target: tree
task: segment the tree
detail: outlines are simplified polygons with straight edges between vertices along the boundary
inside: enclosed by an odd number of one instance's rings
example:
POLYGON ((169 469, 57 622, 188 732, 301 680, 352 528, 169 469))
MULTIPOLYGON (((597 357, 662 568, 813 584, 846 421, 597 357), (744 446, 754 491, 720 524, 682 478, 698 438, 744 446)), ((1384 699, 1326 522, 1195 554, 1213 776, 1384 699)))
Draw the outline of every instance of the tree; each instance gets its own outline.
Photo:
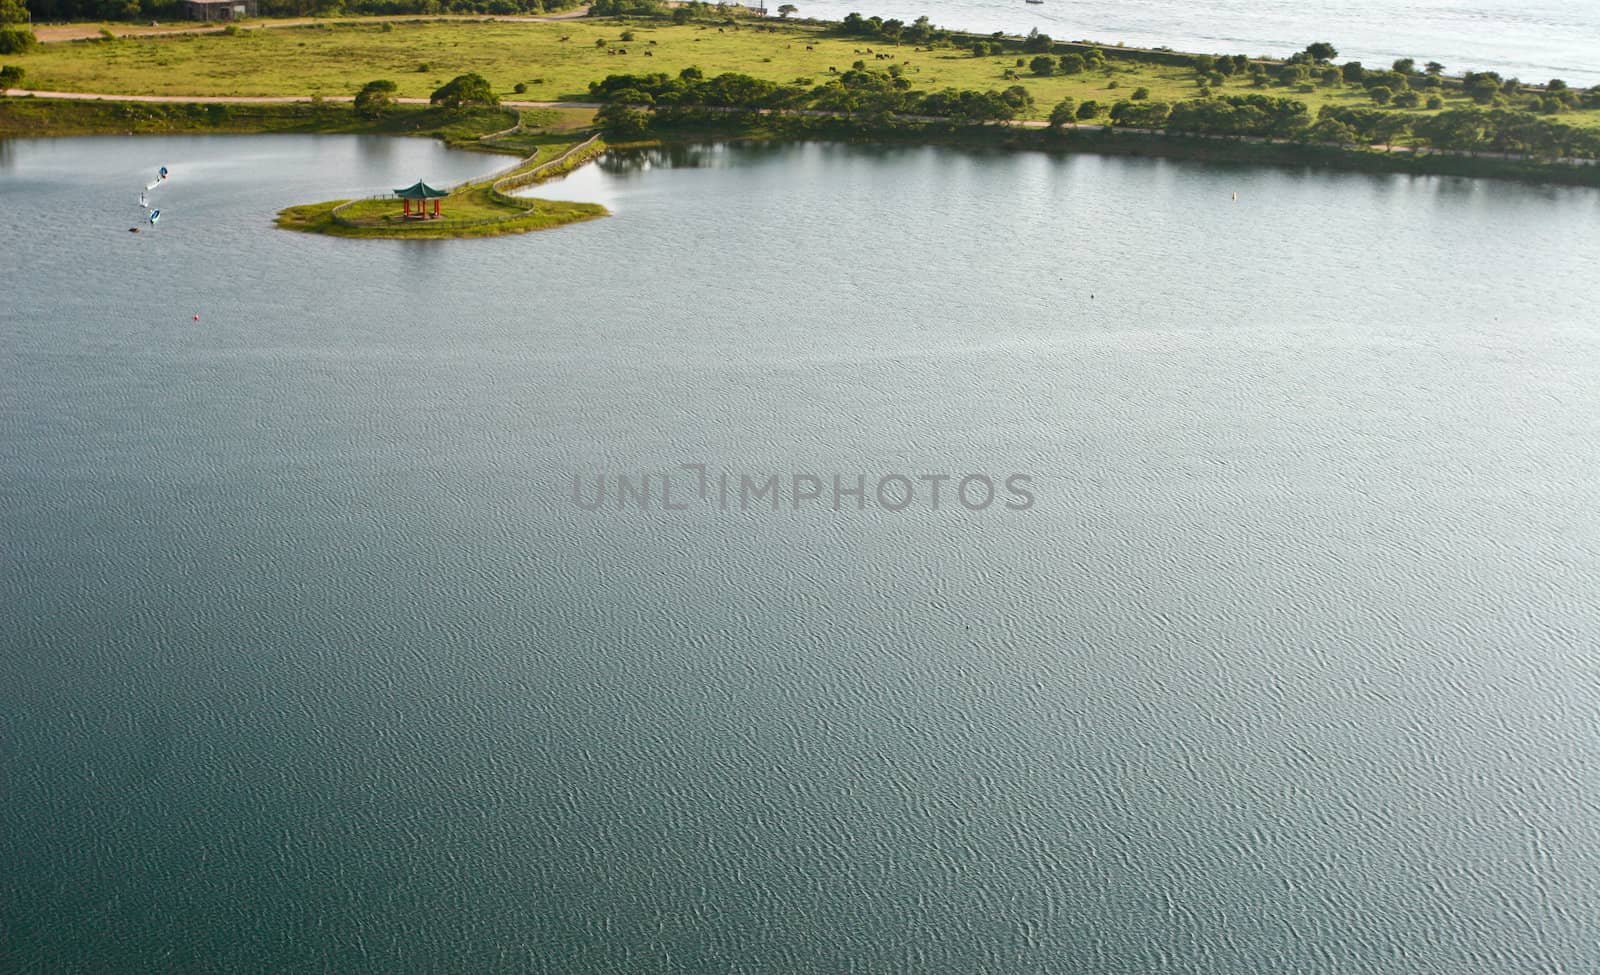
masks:
POLYGON ((430 103, 440 105, 452 110, 473 106, 492 107, 499 104, 499 98, 493 91, 487 79, 476 73, 468 73, 456 77, 432 93, 430 103))
POLYGON ((18 54, 25 53, 33 48, 37 43, 37 38, 31 30, 16 26, 0 26, 0 54, 18 54))
POLYGON ((354 101, 354 112, 359 117, 367 119, 378 119, 393 105, 393 95, 397 88, 396 82, 386 80, 375 80, 367 83, 356 95, 354 101))
POLYGON ((1000 94, 1001 100, 1012 110, 1012 114, 1008 118, 1031 111, 1035 104, 1033 96, 1026 88, 1020 85, 1012 85, 1000 94))
POLYGON ((1049 117, 1049 126, 1053 129, 1059 129, 1068 124, 1075 124, 1076 120, 1075 112, 1077 107, 1075 99, 1071 97, 1065 97, 1053 107, 1049 117))
POLYGON ((0 92, 10 89, 20 88, 25 75, 24 68, 12 65, 0 66, 0 92))
POLYGON ((792 4, 786 3, 778 6, 778 12, 781 18, 786 19, 790 16, 798 12, 799 8, 792 4))
POLYGON ((1086 100, 1078 106, 1075 117, 1079 120, 1090 120, 1095 118, 1101 113, 1102 109, 1099 103, 1094 100, 1086 100))
POLYGON ((1055 58, 1049 55, 1042 54, 1034 57, 1028 65, 1033 74, 1044 77, 1052 76, 1055 72, 1057 63, 1055 58))
POLYGON ((1084 57, 1078 54, 1065 54, 1060 57, 1059 64, 1061 72, 1065 74, 1074 74, 1081 73, 1086 70, 1087 65, 1084 57))
POLYGON ((1374 103, 1381 105, 1389 103, 1393 96, 1393 92, 1390 88, 1383 86, 1378 86, 1369 89, 1368 93, 1374 103))
POLYGON ((1500 93, 1502 80, 1496 72, 1469 72, 1463 79, 1463 88, 1467 95, 1480 104, 1491 104, 1500 93))
POLYGON ((1025 39, 1022 46, 1023 51, 1029 53, 1048 53, 1053 46, 1053 40, 1049 35, 1041 33, 1034 27, 1025 39))
POLYGON ((1343 65, 1341 69, 1344 81, 1348 83, 1360 83, 1364 78, 1365 74, 1365 70, 1360 61, 1351 61, 1343 65))
POLYGON ((1320 63, 1330 61, 1338 55, 1338 51, 1332 44, 1325 42, 1317 42, 1307 46, 1305 51, 1315 61, 1320 63))
POLYGON ((1360 140, 1359 134, 1349 125, 1332 118, 1324 117, 1305 131, 1305 138, 1313 142, 1333 144, 1343 146, 1356 145, 1360 140))
POLYGON ((1319 80, 1322 85, 1326 87, 1338 87, 1342 85, 1343 81, 1343 72, 1337 67, 1330 65, 1322 70, 1319 76, 1319 80))
POLYGON ((615 139, 625 139, 638 138, 646 133, 649 126, 650 116, 648 112, 626 101, 620 100, 609 102, 598 110, 595 117, 602 130, 615 139))
POLYGON ((31 22, 31 16, 25 4, 20 0, 0 0, 0 25, 25 24, 31 22))
POLYGON ((1402 58, 1394 61, 1391 67, 1394 71, 1404 75, 1410 75, 1415 73, 1415 63, 1414 59, 1408 58, 1402 58))
POLYGON ((1400 108, 1416 108, 1422 103, 1421 95, 1413 89, 1396 93, 1393 97, 1392 104, 1400 108))
POLYGON ((1445 70, 1445 66, 1441 63, 1436 61, 1429 61, 1425 66, 1425 74, 1436 77, 1442 75, 1445 70))

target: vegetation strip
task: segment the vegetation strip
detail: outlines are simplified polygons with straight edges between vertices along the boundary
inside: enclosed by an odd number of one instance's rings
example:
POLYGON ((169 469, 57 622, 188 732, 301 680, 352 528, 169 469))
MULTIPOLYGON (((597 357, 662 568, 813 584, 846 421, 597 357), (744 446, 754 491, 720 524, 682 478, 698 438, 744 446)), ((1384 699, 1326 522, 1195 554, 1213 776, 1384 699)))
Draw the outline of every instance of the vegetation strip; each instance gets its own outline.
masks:
MULTIPOLYGON (((1337 61, 1337 49, 1322 41, 1285 60, 1131 49, 1056 40, 1036 32, 1025 37, 943 31, 921 19, 911 24, 852 14, 839 23, 772 21, 694 3, 667 9, 648 0, 600 0, 592 9, 620 16, 558 22, 344 22, 274 30, 53 44, 26 51, 5 68, 12 83, 28 77, 39 87, 252 97, 312 89, 347 98, 351 71, 389 74, 387 100, 438 93, 472 78, 475 90, 448 108, 489 107, 502 96, 605 101, 600 118, 609 140, 677 139, 698 133, 726 137, 844 132, 855 138, 1024 144, 1080 149, 1174 155, 1316 161, 1337 166, 1417 172, 1455 172, 1594 184, 1600 167, 1572 164, 1600 159, 1600 87, 1577 91, 1555 78, 1536 86, 1483 71, 1451 77, 1442 65, 1401 58, 1385 71, 1337 61), (1017 126, 1048 127, 1048 135, 1020 135, 1017 126), (605 70, 623 64, 651 70, 605 70), (471 69, 447 82, 448 70, 471 69)), ((206 106, 217 130, 229 129, 236 106, 206 106)), ((22 114, 0 102, 0 131, 17 131, 22 114)), ((33 110, 31 120, 52 132, 48 111, 33 110)), ((349 129, 329 115, 329 131, 349 129)))

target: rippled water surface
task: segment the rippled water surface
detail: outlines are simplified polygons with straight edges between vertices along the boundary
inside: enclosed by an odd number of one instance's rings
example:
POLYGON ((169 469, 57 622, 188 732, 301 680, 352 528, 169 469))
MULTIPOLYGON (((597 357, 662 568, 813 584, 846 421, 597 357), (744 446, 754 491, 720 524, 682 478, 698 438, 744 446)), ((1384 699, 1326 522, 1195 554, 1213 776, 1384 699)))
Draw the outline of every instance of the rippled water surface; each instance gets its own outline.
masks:
POLYGON ((1600 514, 1599 193, 1508 184, 1077 157, 811 145, 720 148, 607 160, 548 191, 607 203, 614 217, 549 233, 469 242, 346 242, 272 230, 282 204, 482 173, 501 162, 410 141, 264 137, 0 142, 0 191, 15 229, 0 312, 0 962, 5 971, 1371 973, 1600 971, 1600 514), (584 511, 571 501, 571 476, 660 470, 683 462, 734 472, 1033 473, 1038 503, 1028 512, 963 509, 584 511), (161 163, 173 167, 159 227, 129 235, 138 185, 161 163))
POLYGON ((925 14, 936 25, 970 30, 1026 32, 1035 28, 1058 39, 1089 39, 1104 43, 1221 53, 1284 56, 1319 40, 1335 43, 1343 60, 1354 59, 1386 68, 1398 58, 1443 62, 1451 71, 1490 70, 1540 83, 1553 77, 1586 85, 1600 83, 1600 0, 1285 0, 1049 0, 1039 5, 1017 0, 816 0, 797 4, 803 16, 837 19, 852 11, 910 22, 925 14))

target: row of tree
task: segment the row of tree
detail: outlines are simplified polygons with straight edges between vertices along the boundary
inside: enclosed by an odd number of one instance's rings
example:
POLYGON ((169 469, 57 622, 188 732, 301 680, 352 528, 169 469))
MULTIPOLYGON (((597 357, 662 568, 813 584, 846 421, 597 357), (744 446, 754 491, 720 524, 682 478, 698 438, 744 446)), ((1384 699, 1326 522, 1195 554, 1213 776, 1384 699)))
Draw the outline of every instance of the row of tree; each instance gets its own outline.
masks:
MULTIPOLYGON (((1314 119, 1305 104, 1299 100, 1252 95, 1184 100, 1175 103, 1118 101, 1107 112, 1112 125, 1195 136, 1279 139, 1342 145, 1391 145, 1408 134, 1423 147, 1452 151, 1508 153, 1533 158, 1600 158, 1600 130, 1562 123, 1529 112, 1497 108, 1464 107, 1421 116, 1364 107, 1325 104, 1314 119)), ((1099 117, 1100 110, 1096 102, 1077 103, 1068 97, 1051 112, 1050 123, 1054 128, 1099 117)))
MULTIPOLYGON (((1062 100, 1049 115, 1054 128, 1107 116, 1113 126, 1164 131, 1175 135, 1292 140, 1348 145, 1392 143, 1410 134, 1422 146, 1455 151, 1493 151, 1543 158, 1600 157, 1600 130, 1568 125, 1529 112, 1498 108, 1463 107, 1428 116, 1342 105, 1326 105, 1317 116, 1299 99, 1255 93, 1184 100, 1172 103, 1128 99, 1106 106, 1094 101, 1062 100)), ((610 134, 633 138, 653 126, 681 125, 741 112, 764 111, 840 115, 886 124, 895 119, 938 119, 960 124, 1004 122, 1027 114, 1034 107, 1030 93, 1019 85, 1002 91, 948 90, 929 92, 916 90, 894 69, 881 73, 858 62, 849 70, 815 86, 807 78, 785 85, 731 72, 707 78, 698 68, 685 68, 680 74, 612 75, 590 85, 591 96, 607 103, 599 118, 610 134)))
POLYGON ((931 92, 913 90, 895 65, 886 72, 869 70, 859 61, 850 69, 816 85, 804 78, 786 86, 736 72, 707 77, 697 68, 685 68, 676 78, 663 73, 640 75, 618 74, 590 84, 590 96, 607 102, 598 118, 609 133, 626 137, 640 135, 648 128, 689 124, 738 112, 780 111, 848 116, 882 122, 896 116, 945 119, 960 125, 1012 120, 1034 109, 1033 98, 1023 86, 988 91, 947 89, 931 92))

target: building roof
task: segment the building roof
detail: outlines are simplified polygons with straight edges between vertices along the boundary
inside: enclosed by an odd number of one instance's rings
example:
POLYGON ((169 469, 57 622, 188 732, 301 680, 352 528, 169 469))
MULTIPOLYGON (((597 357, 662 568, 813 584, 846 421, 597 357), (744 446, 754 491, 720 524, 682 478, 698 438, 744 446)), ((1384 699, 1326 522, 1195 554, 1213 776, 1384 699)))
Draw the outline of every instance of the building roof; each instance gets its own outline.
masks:
POLYGON ((411 186, 393 191, 398 198, 413 199, 442 198, 449 195, 449 191, 433 188, 424 182, 420 181, 411 186))

